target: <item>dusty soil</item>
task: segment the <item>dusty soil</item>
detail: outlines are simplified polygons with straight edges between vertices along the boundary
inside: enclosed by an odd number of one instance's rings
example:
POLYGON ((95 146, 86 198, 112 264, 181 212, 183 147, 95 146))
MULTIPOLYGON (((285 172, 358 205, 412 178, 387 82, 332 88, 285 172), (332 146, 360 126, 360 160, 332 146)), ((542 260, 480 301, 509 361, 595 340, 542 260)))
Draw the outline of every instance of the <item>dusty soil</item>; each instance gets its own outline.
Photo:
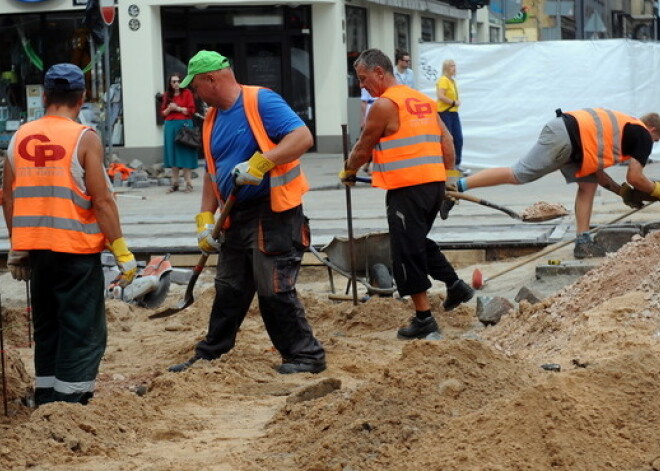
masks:
MULTIPOLYGON (((449 313, 442 313, 443 286, 433 285, 433 309, 443 330, 443 341, 396 341, 395 330, 406 323, 412 311, 409 302, 391 298, 373 298, 359 306, 328 301, 325 269, 304 269, 298 286, 311 324, 328 351, 328 370, 318 375, 278 375, 274 370, 280 360, 270 343, 254 305, 240 332, 235 350, 219 360, 199 362, 182 374, 167 373, 166 367, 190 357, 194 343, 204 335, 213 292, 210 282, 213 269, 205 271, 194 306, 169 318, 149 320, 150 311, 108 301, 109 341, 93 401, 87 406, 56 403, 33 410, 25 405, 32 381, 32 360, 25 320, 24 288, 1 274, 8 367, 9 417, 0 416, 0 469, 75 470, 421 470, 660 470, 660 232, 630 243, 585 276, 538 304, 521 303, 496 326, 485 328, 476 321, 474 300, 449 313), (560 373, 540 368, 546 363, 560 364, 560 373)), ((509 292, 523 284, 531 269, 518 270, 486 286, 483 293, 509 292)), ((180 300, 183 287, 175 287, 168 301, 180 300)), ((487 266, 492 273, 507 264, 487 266)))

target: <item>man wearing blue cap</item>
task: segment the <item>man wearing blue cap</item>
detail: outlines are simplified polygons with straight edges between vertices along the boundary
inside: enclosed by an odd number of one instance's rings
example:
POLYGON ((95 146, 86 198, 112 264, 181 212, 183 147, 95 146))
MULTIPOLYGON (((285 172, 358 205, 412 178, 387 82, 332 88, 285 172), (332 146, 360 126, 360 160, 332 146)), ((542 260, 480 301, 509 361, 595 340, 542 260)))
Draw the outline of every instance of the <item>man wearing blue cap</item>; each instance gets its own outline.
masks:
POLYGON ((76 122, 85 97, 85 81, 81 69, 73 64, 63 63, 48 68, 44 80, 44 103, 46 110, 44 117, 21 126, 10 141, 4 167, 3 190, 5 196, 3 211, 12 244, 7 263, 14 279, 21 281, 31 281, 35 350, 35 402, 37 406, 54 401, 87 403, 93 395, 97 373, 106 345, 107 332, 104 303, 104 282, 100 254, 107 246, 113 253, 121 271, 120 284, 127 285, 136 274, 136 263, 123 238, 117 209, 103 165, 103 147, 97 134, 91 129, 76 122))
POLYGON ((199 246, 205 253, 218 251, 217 273, 215 283, 216 293, 206 337, 197 344, 194 356, 186 362, 171 366, 169 371, 182 372, 200 359, 213 360, 228 352, 234 347, 236 336, 256 292, 265 328, 283 360, 276 370, 281 374, 302 373, 318 373, 326 369, 324 348, 314 336, 305 316, 305 310, 298 298, 295 285, 304 251, 309 244, 309 227, 302 208, 302 196, 309 188, 300 167, 299 159, 314 143, 308 128, 279 95, 268 89, 241 85, 236 80, 227 58, 216 52, 200 51, 189 61, 187 74, 180 87, 194 86, 199 97, 210 106, 203 126, 203 143, 207 166, 204 178, 200 213, 196 217, 199 246), (219 203, 232 196, 235 185, 239 186, 229 225, 224 227, 223 243, 219 244, 210 237, 219 203))

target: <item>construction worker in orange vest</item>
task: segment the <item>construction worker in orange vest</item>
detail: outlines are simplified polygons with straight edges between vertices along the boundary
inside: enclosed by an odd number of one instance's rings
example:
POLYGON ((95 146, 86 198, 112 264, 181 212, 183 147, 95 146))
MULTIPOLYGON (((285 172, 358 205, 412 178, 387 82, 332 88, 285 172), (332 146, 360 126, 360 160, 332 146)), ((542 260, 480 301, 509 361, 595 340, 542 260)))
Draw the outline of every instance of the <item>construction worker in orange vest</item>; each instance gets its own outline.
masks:
POLYGON ((203 144, 208 172, 204 176, 200 213, 196 217, 199 246, 205 253, 218 252, 217 275, 215 281, 216 295, 210 316, 209 328, 205 339, 198 343, 193 357, 182 363, 170 367, 168 371, 181 372, 200 359, 213 360, 230 351, 234 346, 237 333, 256 293, 262 318, 272 342, 282 357, 282 363, 276 368, 280 374, 303 373, 319 373, 326 368, 324 348, 314 336, 295 288, 303 254, 310 241, 309 227, 303 213, 302 196, 309 188, 300 167, 299 158, 314 144, 311 132, 280 96, 271 90, 240 85, 236 80, 227 58, 214 51, 200 51, 189 61, 187 74, 180 87, 194 87, 199 98, 209 105, 203 127, 203 144), (219 203, 231 196, 236 199, 223 234, 223 244, 210 237, 219 203), (234 193, 237 184, 240 191, 234 193))
POLYGON ((574 258, 603 257, 606 251, 592 240, 589 233, 591 216, 595 194, 599 185, 621 196, 625 204, 635 208, 640 208, 644 201, 651 201, 660 199, 660 182, 654 182, 644 175, 643 170, 652 151, 653 143, 660 140, 660 116, 656 113, 647 113, 639 119, 613 110, 598 108, 589 108, 568 112, 556 111, 557 116, 545 125, 534 147, 521 159, 511 167, 504 167, 487 169, 457 181, 457 190, 462 192, 469 189, 507 184, 522 184, 534 181, 556 170, 561 170, 567 183, 577 182, 578 186, 575 202, 576 231, 577 235, 574 251, 574 258), (626 182, 619 186, 603 169, 622 162, 627 162, 626 182))
POLYGON ((104 154, 100 139, 92 129, 75 121, 84 102, 85 82, 82 70, 71 63, 55 64, 46 72, 44 82, 44 103, 46 110, 44 117, 21 126, 10 141, 3 179, 4 200, 3 211, 11 241, 8 265, 14 279, 31 282, 32 306, 34 326, 36 387, 35 402, 37 406, 54 401, 87 403, 93 394, 100 362, 105 350, 107 334, 104 303, 105 284, 100 254, 107 246, 113 253, 121 272, 120 284, 126 285, 132 281, 137 269, 136 262, 122 235, 117 208, 103 164, 104 154))
POLYGON ((373 156, 372 185, 386 190, 387 217, 390 235, 393 273, 399 295, 411 296, 416 312, 409 325, 398 330, 399 338, 406 339, 439 337, 440 330, 432 314, 428 291, 431 286, 429 276, 445 283, 448 291, 442 306, 446 312, 473 298, 474 290, 459 277, 435 242, 428 237, 444 198, 446 177, 456 179, 459 174, 454 167, 454 149, 452 137, 435 111, 437 103, 424 94, 404 85, 398 85, 393 73, 393 66, 389 58, 379 49, 369 49, 361 53, 353 64, 361 85, 373 96, 379 97, 372 106, 359 139, 354 146, 339 177, 347 185, 353 184, 357 170, 373 156))

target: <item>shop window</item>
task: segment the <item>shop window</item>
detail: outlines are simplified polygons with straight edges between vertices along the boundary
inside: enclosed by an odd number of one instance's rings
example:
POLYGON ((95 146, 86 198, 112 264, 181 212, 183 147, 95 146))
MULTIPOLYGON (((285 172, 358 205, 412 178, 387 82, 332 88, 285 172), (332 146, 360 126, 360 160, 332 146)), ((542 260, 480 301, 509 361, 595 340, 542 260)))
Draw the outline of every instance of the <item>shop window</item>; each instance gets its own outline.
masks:
POLYGON ((400 50, 409 51, 411 50, 410 45, 410 16, 408 15, 395 13, 394 16, 395 48, 400 50))
POLYGON ((348 93, 349 97, 360 97, 360 91, 359 81, 354 69, 353 64, 361 52, 368 48, 367 19, 367 9, 350 6, 346 6, 346 34, 347 56, 347 65, 348 93))
POLYGON ((443 41, 448 42, 455 41, 456 37, 455 28, 455 23, 451 21, 443 21, 443 41))
POLYGON ((435 20, 432 18, 427 18, 421 17, 421 37, 423 42, 431 42, 435 41, 435 20))
MULTIPOLYGON (((103 103, 105 98, 104 49, 94 43, 88 29, 83 25, 84 11, 77 11, 35 14, 5 15, 0 18, 0 148, 6 148, 12 133, 21 123, 41 117, 44 111, 41 99, 44 72, 55 63, 68 62, 78 65, 85 73, 87 89, 86 102, 80 115, 80 121, 97 129, 101 134, 104 129, 103 103)), ((123 133, 121 127, 122 106, 120 86, 120 61, 117 22, 111 29, 110 55, 111 71, 110 116, 114 123, 113 144, 123 144, 123 133)))

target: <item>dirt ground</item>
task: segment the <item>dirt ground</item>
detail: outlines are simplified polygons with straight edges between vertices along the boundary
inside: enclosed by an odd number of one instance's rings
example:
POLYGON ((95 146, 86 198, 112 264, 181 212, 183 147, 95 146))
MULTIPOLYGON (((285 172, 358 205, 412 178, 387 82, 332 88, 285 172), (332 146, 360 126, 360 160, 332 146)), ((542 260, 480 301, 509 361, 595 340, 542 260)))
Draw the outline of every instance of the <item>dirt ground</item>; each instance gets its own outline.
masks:
MULTIPOLYGON (((217 361, 201 361, 182 374, 167 373, 166 368, 191 356, 195 342, 204 336, 213 294, 210 267, 198 284, 196 303, 170 318, 149 320, 151 312, 116 301, 108 302, 109 341, 93 401, 87 406, 56 403, 33 410, 24 405, 32 382, 32 355, 28 347, 24 286, 1 274, 10 416, 0 416, 0 470, 304 470, 315 471, 398 470, 591 470, 660 471, 660 232, 633 241, 588 274, 534 306, 524 301, 494 326, 485 328, 475 318, 475 300, 449 313, 442 313, 443 287, 435 283, 432 291, 433 309, 444 333, 442 341, 397 341, 395 330, 406 323, 412 311, 409 301, 376 297, 361 305, 328 301, 328 280, 324 268, 304 268, 298 286, 312 327, 327 349, 328 370, 318 375, 278 375, 274 368, 280 363, 254 305, 240 332, 235 350, 217 361), (543 370, 541 364, 559 364, 561 372, 543 370)), ((533 263, 487 284, 479 295, 510 294, 533 278, 533 263)), ((514 262, 485 265, 486 277, 514 262)), ((183 287, 173 285, 168 304, 181 299, 183 287)), ((460 272, 467 280, 474 267, 465 267, 460 272)))

